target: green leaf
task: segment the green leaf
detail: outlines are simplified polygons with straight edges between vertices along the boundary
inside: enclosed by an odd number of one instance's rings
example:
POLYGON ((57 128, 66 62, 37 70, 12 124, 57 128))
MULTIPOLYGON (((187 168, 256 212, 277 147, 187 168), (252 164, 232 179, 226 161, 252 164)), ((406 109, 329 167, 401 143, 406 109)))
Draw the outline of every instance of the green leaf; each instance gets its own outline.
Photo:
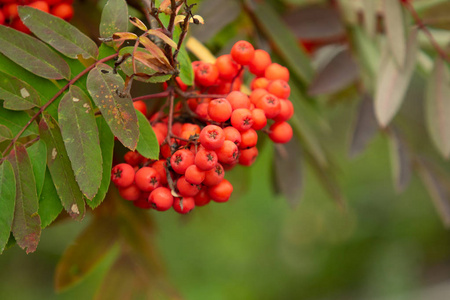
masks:
POLYGON ((79 220, 83 219, 85 212, 85 204, 82 193, 79 188, 74 175, 69 158, 66 151, 60 129, 56 121, 48 114, 44 112, 43 117, 40 122, 39 127, 41 138, 47 145, 47 162, 54 185, 61 200, 62 205, 72 218, 79 220))
POLYGON ((64 144, 74 172, 76 180, 83 194, 89 199, 94 198, 100 186, 102 177, 102 158, 99 140, 99 135, 93 111, 88 96, 79 88, 75 86, 71 86, 69 90, 60 101, 58 112, 60 126, 64 144))
POLYGON ((50 172, 46 167, 44 182, 42 192, 40 196, 39 203, 39 214, 41 218, 41 223, 42 221, 41 227, 44 228, 50 225, 56 218, 61 212, 63 208, 60 199, 53 183, 50 172))
POLYGON ((8 241, 12 227, 14 212, 16 192, 16 185, 14 173, 13 169, 9 161, 5 160, 0 166, 0 230, 0 254, 2 253, 8 241))
MULTIPOLYGON (((99 53, 98 58, 99 60, 106 57, 116 53, 116 52, 113 48, 109 46, 104 43, 102 43, 99 48, 99 53)), ((114 67, 114 61, 112 60, 109 61, 104 64, 108 64, 110 67, 114 67)))
POLYGON ((307 83, 311 81, 313 74, 313 70, 311 66, 309 58, 299 45, 297 39, 287 26, 283 22, 272 7, 264 1, 255 7, 252 15, 256 18, 257 23, 269 38, 276 46, 277 50, 281 56, 287 63, 290 70, 294 74, 305 83, 307 83))
POLYGON ((38 214, 38 200, 36 188, 36 184, 30 160, 24 145, 16 145, 7 158, 11 164, 15 174, 16 192, 14 218, 12 226, 12 231, 18 245, 28 253, 35 251, 40 238, 41 230, 41 222, 40 217, 38 214))
POLYGON ((136 149, 140 154, 147 158, 154 159, 158 159, 159 155, 159 150, 160 148, 155 134, 149 122, 145 116, 140 112, 136 110, 137 115, 139 124, 139 131, 140 131, 138 143, 136 149))
POLYGON ((184 83, 189 86, 193 85, 194 75, 191 63, 191 61, 187 52, 184 46, 182 46, 177 57, 180 64, 180 72, 179 76, 183 83, 184 83))
POLYGON ((375 37, 377 28, 376 29, 377 23, 377 11, 376 2, 374 1, 362 1, 363 10, 364 14, 364 26, 369 36, 369 37, 373 38, 375 37))
MULTIPOLYGON (((27 123, 31 119, 27 113, 23 112, 7 110, 0 106, 0 123, 10 129, 13 135, 17 135, 20 131, 27 123)), ((35 122, 34 122, 23 132, 22 137, 28 136, 34 134, 38 134, 38 130, 37 126, 35 122)))
POLYGON ((110 38, 114 33, 119 32, 123 32, 127 31, 128 27, 128 9, 126 1, 122 0, 109 0, 104 7, 102 12, 99 31, 102 38, 110 38))
POLYGON ((38 198, 41 194, 44 182, 46 168, 47 160, 47 149, 45 143, 41 141, 38 141, 26 149, 27 151, 33 168, 33 172, 35 177, 36 183, 36 187, 38 198))
POLYGON ((101 184, 97 194, 92 200, 87 202, 89 206, 93 209, 97 207, 104 199, 107 192, 109 188, 111 180, 111 173, 113 156, 114 144, 114 136, 104 118, 101 116, 96 118, 99 135, 100 143, 102 154, 102 169, 103 171, 101 184))
POLYGON ((434 144, 441 154, 447 159, 449 158, 450 154, 450 73, 447 66, 440 56, 437 56, 435 61, 434 68, 428 80, 425 107, 425 114, 428 131, 434 144))
POLYGON ((112 68, 104 64, 99 64, 88 73, 87 86, 89 93, 105 119, 113 133, 123 145, 134 151, 139 137, 139 130, 136 113, 130 95, 124 97, 120 97, 117 92, 123 91, 124 87, 123 79, 118 75, 113 73, 112 68))
POLYGON ((397 192, 402 192, 407 186, 410 181, 412 174, 412 170, 411 157, 406 146, 399 133, 396 129, 392 129, 389 133, 389 141, 391 162, 394 184, 397 192))
POLYGON ((20 17, 24 23, 38 38, 47 43, 66 56, 76 59, 78 55, 82 55, 86 59, 90 57, 95 58, 98 56, 98 49, 94 41, 93 41, 74 26, 60 18, 44 12, 38 9, 28 6, 20 6, 18 11, 20 17))
POLYGON ((114 249, 114 245, 118 239, 118 231, 117 224, 115 219, 108 216, 107 217, 95 218, 83 232, 77 238, 65 252, 57 265, 55 275, 55 287, 57 292, 66 289, 80 281, 102 261, 106 257, 108 253, 114 249))
POLYGON ((394 62, 401 68, 405 65, 407 57, 407 47, 405 27, 403 14, 402 9, 401 1, 383 0, 382 8, 385 19, 385 28, 388 42, 388 46, 394 58, 394 62))
POLYGON ((4 100, 3 107, 7 109, 14 110, 27 110, 40 105, 41 104, 39 95, 35 89, 27 83, 17 78, 11 76, 0 71, 0 100, 4 100))
POLYGON ((0 142, 2 142, 6 140, 11 140, 13 137, 11 130, 7 127, 3 125, 0 125, 0 142))
POLYGON ((57 54, 41 41, 26 34, 5 26, 0 26, 0 52, 22 67, 39 76, 49 79, 69 79, 70 73, 70 69, 66 62, 57 54))
POLYGON ((390 122, 398 111, 404 99, 404 96, 415 68, 417 48, 417 29, 412 30, 408 40, 406 60, 403 68, 399 68, 395 61, 394 57, 385 51, 384 55, 381 60, 375 95, 375 112, 378 122, 382 127, 386 127, 390 122))

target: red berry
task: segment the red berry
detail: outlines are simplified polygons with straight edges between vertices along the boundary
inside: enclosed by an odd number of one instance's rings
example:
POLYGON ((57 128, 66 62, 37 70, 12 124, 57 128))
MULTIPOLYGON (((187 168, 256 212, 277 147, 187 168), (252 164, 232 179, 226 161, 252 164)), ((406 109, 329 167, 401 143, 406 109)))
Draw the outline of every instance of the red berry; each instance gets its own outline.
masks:
POLYGON ((280 65, 276 63, 272 63, 266 68, 265 73, 265 77, 270 80, 274 80, 281 79, 287 82, 289 81, 289 71, 287 68, 280 65))
POLYGON ((70 4, 66 3, 62 3, 55 6, 53 6, 50 12, 51 14, 55 16, 63 19, 67 21, 71 20, 71 19, 73 16, 74 12, 73 8, 70 4))
POLYGON ((239 149, 245 149, 253 147, 255 147, 257 143, 258 137, 258 136, 255 130, 253 129, 249 129, 249 130, 242 132, 241 133, 241 143, 239 147, 239 149))
POLYGON ((187 168, 186 172, 185 173, 185 178, 187 182, 192 184, 199 185, 202 183, 205 178, 205 171, 204 171, 199 168, 194 164, 187 168))
POLYGON ((277 97, 282 99, 286 99, 290 96, 290 92, 291 90, 289 85, 286 81, 279 79, 270 82, 267 88, 267 91, 271 94, 275 95, 277 97))
POLYGON ((182 214, 186 214, 190 212, 191 210, 195 208, 195 201, 193 197, 183 197, 181 198, 175 198, 175 200, 173 204, 173 207, 175 211, 182 214))
POLYGON ((141 195, 138 200, 133 201, 133 205, 140 208, 145 209, 151 209, 152 207, 150 203, 148 202, 148 198, 150 193, 141 193, 141 195))
POLYGON ((195 165, 200 169, 205 171, 213 169, 216 165, 218 161, 218 158, 216 152, 211 150, 201 149, 200 149, 195 156, 195 165))
POLYGON ((187 181, 186 180, 185 176, 181 176, 177 181, 176 185, 179 193, 184 196, 188 196, 187 197, 191 196, 195 196, 199 191, 201 187, 200 186, 196 184, 192 184, 187 181))
POLYGON ((281 108, 279 99, 275 96, 270 94, 266 94, 259 99, 256 104, 256 107, 264 110, 265 114, 268 119, 271 119, 275 117, 279 114, 281 108))
POLYGON ((227 140, 231 141, 237 145, 239 148, 239 146, 241 142, 241 134, 235 127, 229 126, 223 129, 225 136, 225 140, 227 140))
POLYGON ((248 65, 252 60, 254 56, 254 52, 255 52, 254 48, 249 42, 245 41, 242 40, 235 43, 232 48, 230 52, 231 55, 234 61, 235 61, 239 64, 244 65, 248 65))
POLYGON ((270 82, 271 81, 264 77, 258 77, 260 78, 255 78, 251 83, 251 88, 252 90, 261 89, 266 89, 270 82))
POLYGON ((253 126, 251 127, 255 130, 259 130, 263 129, 266 125, 267 123, 267 119, 264 110, 257 108, 256 108, 252 110, 253 126))
POLYGON ((209 87, 215 84, 217 81, 219 77, 219 73, 217 67, 214 65, 209 63, 203 62, 203 63, 199 65, 195 72, 195 80, 197 84, 205 87, 209 87))
POLYGON ((168 183, 167 181, 166 164, 167 166, 166 160, 165 160, 162 159, 157 161, 152 164, 152 168, 153 168, 157 171, 160 176, 160 185, 165 185, 168 183))
POLYGON ((237 76, 240 69, 240 66, 232 59, 231 55, 227 54, 217 57, 215 64, 218 70, 220 78, 225 79, 223 80, 229 81, 233 79, 237 76))
POLYGON ((273 142, 278 143, 285 143, 289 142, 293 135, 293 131, 291 126, 286 122, 276 122, 270 126, 269 133, 269 137, 273 142))
POLYGON ((240 108, 247 108, 247 110, 250 106, 250 102, 249 97, 245 94, 239 91, 231 91, 226 98, 229 102, 231 104, 232 110, 234 110, 240 108))
POLYGON ((233 187, 231 183, 227 180, 223 179, 220 183, 214 186, 209 187, 208 189, 208 193, 212 200, 216 202, 224 202, 228 201, 230 196, 233 191, 233 187))
POLYGON ((133 167, 138 166, 148 160, 136 151, 128 151, 124 156, 124 158, 125 162, 133 167))
POLYGON ((217 165, 212 169, 206 172, 204 182, 203 180, 203 185, 208 186, 213 186, 218 184, 223 180, 225 173, 223 166, 219 163, 217 163, 217 165))
MULTIPOLYGON (((11 20, 18 17, 19 16, 18 11, 18 4, 16 3, 11 3, 5 5, 0 13, 2 12, 4 16, 3 21, 6 19, 11 20)), ((5 23, 3 22, 4 23, 0 23, 1 24, 5 23)))
POLYGON ((158 187, 150 193, 148 200, 148 201, 155 210, 160 211, 165 211, 171 208, 173 204, 174 200, 173 196, 170 189, 165 187, 158 187))
POLYGON ((121 163, 113 167, 111 173, 111 179, 114 184, 119 187, 127 187, 131 185, 133 183, 135 175, 135 171, 131 165, 125 163, 121 163))
POLYGON ((252 104, 256 105, 257 101, 263 96, 267 94, 268 94, 267 90, 262 88, 258 88, 254 90, 253 90, 249 98, 252 104))
POLYGON ((200 133, 199 140, 201 144, 205 149, 209 150, 213 150, 218 149, 222 146, 225 139, 225 136, 222 129, 218 126, 214 125, 208 125, 204 127, 200 133))
POLYGON ((31 34, 31 32, 26 25, 22 22, 20 18, 15 18, 12 22, 11 27, 17 30, 27 34, 31 34))
POLYGON ((237 148, 236 144, 231 141, 225 140, 222 146, 218 151, 217 149, 217 154, 219 162, 227 164, 231 164, 237 160, 238 159, 239 151, 238 146, 237 148))
POLYGON ((253 148, 245 149, 244 149, 240 151, 239 164, 246 166, 248 166, 252 165, 255 161, 258 155, 258 149, 255 147, 251 147, 253 148))
POLYGON ((147 116, 147 107, 145 103, 145 102, 138 100, 140 101, 137 101, 133 102, 133 105, 135 109, 139 111, 143 114, 145 115, 143 116, 147 116))
POLYGON ((27 5, 34 8, 35 8, 48 13, 49 11, 49 6, 47 2, 43 1, 36 1, 27 5))
POLYGON ((210 196, 208 195, 208 191, 207 187, 204 186, 199 192, 198 194, 194 196, 195 206, 204 206, 208 204, 211 200, 210 196))
POLYGON ((279 122, 286 121, 290 119, 293 116, 294 112, 294 108, 292 103, 290 100, 280 99, 280 112, 274 119, 274 121, 279 122))
POLYGON ((182 150, 178 150, 171 156, 170 160, 171 166, 174 171, 179 174, 184 174, 186 170, 190 165, 194 164, 194 154, 190 151, 186 149, 180 149, 182 150))
POLYGON ((254 120, 253 122, 252 112, 248 109, 244 108, 240 108, 233 111, 231 117, 230 122, 231 120, 231 125, 235 128, 240 131, 245 131, 249 129, 253 126, 254 120))
POLYGON ((141 196, 141 190, 134 184, 131 185, 126 187, 119 187, 119 193, 123 199, 127 200, 132 201, 138 200, 141 196))
POLYGON ((153 168, 151 167, 143 167, 136 172, 135 178, 135 182, 136 184, 142 191, 149 192, 160 186, 160 176, 158 172, 153 168))
POLYGON ((266 51, 259 49, 255 51, 254 56, 250 63, 249 64, 249 71, 257 76, 264 76, 265 72, 265 69, 272 63, 270 55, 266 51))
POLYGON ((215 99, 210 102, 208 108, 208 114, 212 120, 220 123, 223 122, 227 121, 230 117, 232 112, 232 108, 230 103, 224 98, 219 98, 221 99, 215 99))

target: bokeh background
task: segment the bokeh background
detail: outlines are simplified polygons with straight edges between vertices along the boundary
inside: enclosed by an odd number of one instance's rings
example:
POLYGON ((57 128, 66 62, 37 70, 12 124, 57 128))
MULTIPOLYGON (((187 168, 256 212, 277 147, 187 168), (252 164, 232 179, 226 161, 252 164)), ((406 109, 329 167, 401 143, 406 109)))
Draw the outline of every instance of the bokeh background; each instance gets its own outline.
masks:
MULTIPOLYGON (((345 197, 345 207, 338 205, 325 190, 322 183, 308 164, 302 164, 302 173, 297 182, 302 198, 293 207, 284 195, 279 194, 274 186, 273 158, 275 149, 271 143, 263 143, 257 162, 250 168, 237 168, 226 174, 236 189, 229 202, 224 204, 214 203, 206 207, 198 208, 188 216, 181 216, 172 211, 164 213, 149 212, 155 222, 154 246, 165 269, 165 274, 172 286, 183 298, 195 300, 246 299, 367 299, 371 300, 412 299, 442 300, 450 298, 450 234, 444 227, 430 197, 419 178, 415 174, 403 193, 397 193, 392 180, 392 171, 388 140, 384 134, 376 134, 365 151, 350 160, 348 153, 352 129, 355 121, 358 103, 351 94, 347 100, 329 104, 320 112, 329 125, 318 136, 326 151, 333 159, 335 175, 345 197)), ((44 231, 37 252, 27 255, 16 246, 4 252, 0 259, 0 299, 92 299, 115 256, 114 250, 83 280, 71 289, 57 294, 54 290, 54 274, 55 268, 64 251, 89 222, 89 216, 81 222, 62 221, 44 231)), ((196 33, 217 55, 235 41, 252 31, 252 22, 231 6, 228 15, 234 17, 224 25, 217 26, 217 32, 196 33)), ((76 15, 72 22, 94 37, 98 24, 99 9, 105 1, 87 1, 74 1, 76 15)), ((413 102, 423 100, 424 81, 416 74, 410 94, 413 102)), ((330 1, 280 1, 288 7, 295 8, 314 2, 321 5, 330 1)), ((200 1, 200 8, 208 1, 200 1)), ((208 14, 203 17, 208 23, 208 14)))

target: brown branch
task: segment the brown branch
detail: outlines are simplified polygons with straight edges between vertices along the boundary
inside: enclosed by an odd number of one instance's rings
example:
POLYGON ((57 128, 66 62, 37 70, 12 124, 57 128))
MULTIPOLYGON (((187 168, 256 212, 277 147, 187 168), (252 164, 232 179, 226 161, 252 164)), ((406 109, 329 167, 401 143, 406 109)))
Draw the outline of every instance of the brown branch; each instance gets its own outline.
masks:
POLYGON ((146 100, 150 99, 161 98, 168 97, 170 93, 169 90, 166 90, 166 91, 154 94, 145 95, 133 98, 133 102, 138 101, 146 100))

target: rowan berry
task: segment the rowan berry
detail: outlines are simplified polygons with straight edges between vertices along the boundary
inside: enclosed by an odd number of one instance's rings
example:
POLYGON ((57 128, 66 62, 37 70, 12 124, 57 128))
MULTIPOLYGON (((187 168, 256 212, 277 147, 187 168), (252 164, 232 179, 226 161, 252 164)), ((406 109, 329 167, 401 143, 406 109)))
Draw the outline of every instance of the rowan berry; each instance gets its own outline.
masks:
POLYGON ((238 159, 239 151, 238 146, 237 148, 236 144, 231 141, 225 140, 221 148, 216 151, 217 153, 218 158, 219 162, 227 164, 231 164, 234 162, 238 159))
POLYGON ((0 11, 0 25, 6 24, 5 23, 5 17, 2 11, 0 11))
POLYGON ((145 192, 149 192, 160 186, 160 175, 154 168, 150 167, 143 167, 136 172, 135 177, 135 182, 138 188, 143 191, 145 192))
POLYGON ((254 48, 249 42, 241 40, 241 41, 236 42, 233 46, 230 52, 231 55, 234 61, 235 61, 239 64, 244 65, 248 65, 252 60, 254 56, 255 51, 254 48))
POLYGON ((218 70, 220 78, 225 79, 223 80, 229 81, 233 79, 238 75, 240 68, 239 64, 236 63, 229 54, 225 54, 227 55, 222 55, 216 58, 215 64, 218 70))
POLYGON ((186 170, 190 165, 194 164, 194 154, 190 151, 186 149, 181 149, 177 151, 171 156, 170 160, 171 166, 174 171, 179 174, 184 174, 186 170))
POLYGON ((195 156, 195 165, 200 169, 205 171, 213 169, 216 165, 218 161, 218 158, 216 152, 211 150, 201 149, 200 149, 195 156))
POLYGON ((233 187, 231 183, 227 180, 223 179, 220 183, 214 186, 209 187, 208 190, 208 194, 214 202, 224 202, 228 201, 233 191, 233 187))
POLYGON ((198 193, 201 188, 199 185, 190 183, 186 180, 185 176, 180 176, 182 177, 178 178, 176 185, 179 193, 180 194, 187 197, 194 196, 198 193))
POLYGON ((251 111, 252 112, 253 124, 252 128, 255 130, 259 130, 263 129, 266 125, 267 123, 267 119, 264 110, 263 110, 259 108, 256 108, 251 111))
POLYGON ((122 163, 113 167, 111 173, 111 179, 114 184, 119 187, 125 187, 129 186, 133 183, 135 176, 135 172, 132 166, 128 164, 124 163, 122 163))
POLYGON ((211 199, 208 193, 208 188, 205 186, 203 186, 199 192, 194 196, 195 206, 204 206, 208 204, 211 200, 211 199))
POLYGON ((188 167, 185 173, 185 178, 187 182, 192 184, 199 185, 202 183, 205 178, 205 171, 204 171, 199 168, 198 168, 195 164, 188 167))
POLYGON ((240 131, 245 131, 249 129, 253 126, 254 120, 253 122, 252 112, 248 109, 244 108, 240 108, 233 111, 230 120, 233 127, 240 131))
POLYGON ((151 166, 153 168, 157 171, 160 176, 160 186, 165 185, 169 182, 167 182, 167 177, 166 168, 167 164, 166 160, 162 159, 153 163, 151 166))
POLYGON ((279 99, 275 96, 270 94, 266 94, 259 99, 256 104, 255 104, 257 108, 263 109, 267 118, 267 119, 271 119, 275 117, 279 114, 281 108, 280 107, 280 103, 279 99))
POLYGON ((265 69, 272 63, 270 55, 266 51, 260 49, 256 50, 255 50, 253 59, 250 61, 249 66, 249 71, 257 76, 264 76, 265 72, 265 69))
POLYGON ((201 144, 205 149, 209 150, 213 150, 218 149, 222 146, 225 139, 225 136, 222 129, 218 126, 214 125, 208 125, 204 127, 200 133, 199 140, 201 144))
POLYGON ((280 65, 276 63, 272 63, 266 68, 265 73, 265 77, 270 80, 274 80, 281 79, 287 82, 289 81, 289 71, 287 68, 280 65))
POLYGON ((267 90, 262 88, 258 88, 254 90, 253 90, 251 94, 250 95, 249 100, 250 100, 252 104, 256 105, 257 101, 263 96, 267 94, 268 94, 267 90))
POLYGON ((271 81, 264 77, 261 77, 253 79, 250 85, 250 86, 252 90, 261 89, 266 89, 270 82, 271 81))
MULTIPOLYGON (((4 19, 11 20, 16 18, 19 16, 18 11, 18 4, 16 3, 11 3, 5 5, 0 13, 2 12, 4 17, 4 19)), ((3 24, 2 22, 1 24, 3 24)))
POLYGON ((118 188, 120 196, 124 199, 126 200, 133 201, 138 200, 140 197, 142 192, 141 191, 136 185, 137 184, 131 184, 131 185, 124 187, 120 187, 118 188))
POLYGON ((239 149, 245 149, 253 147, 255 147, 257 143, 258 137, 258 136, 255 130, 251 128, 246 131, 241 132, 241 142, 239 146, 239 149))
POLYGON ((199 118, 203 120, 207 120, 211 118, 209 117, 208 113, 208 110, 209 102, 205 102, 198 104, 195 110, 195 112, 199 118))
POLYGON ((133 167, 138 166, 146 161, 146 158, 144 157, 136 151, 128 151, 124 156, 124 158, 125 162, 133 167))
POLYGON ((227 140, 231 141, 237 145, 239 148, 239 146, 241 142, 241 134, 235 127, 229 126, 223 129, 225 137, 225 140, 227 140))
POLYGON ((270 94, 274 95, 279 98, 283 99, 287 99, 289 97, 290 93, 290 88, 289 84, 286 81, 279 79, 270 82, 268 86, 267 85, 267 90, 270 94))
POLYGON ((289 142, 293 135, 293 131, 291 126, 286 122, 276 122, 270 126, 269 131, 269 137, 273 142, 278 143, 285 143, 289 142))
POLYGON ((158 142, 158 145, 162 145, 165 139, 165 135, 156 127, 152 126, 153 131, 155 134, 155 136, 158 142))
POLYGON ((24 24, 20 18, 16 18, 12 21, 11 26, 11 27, 26 34, 31 34, 31 32, 28 27, 24 24))
POLYGON ((168 128, 167 124, 162 122, 159 122, 152 125, 153 130, 154 129, 158 129, 161 132, 165 139, 166 135, 167 137, 168 132, 168 128))
POLYGON ((239 108, 247 108, 247 110, 250 106, 250 102, 249 97, 245 94, 239 91, 231 91, 226 98, 229 102, 231 104, 232 110, 235 110, 239 108))
POLYGON ((179 213, 183 214, 187 214, 188 213, 195 208, 195 201, 193 197, 183 197, 181 198, 175 198, 173 205, 174 210, 179 213))
POLYGON ((145 209, 151 209, 152 207, 148 200, 149 194, 151 193, 147 192, 145 193, 141 193, 141 195, 138 200, 133 201, 133 205, 140 208, 145 209))
POLYGON ((70 4, 66 3, 62 3, 52 7, 50 13, 54 15, 67 21, 70 21, 72 18, 74 14, 74 12, 73 8, 70 4))
POLYGON ((219 163, 217 163, 215 167, 205 173, 205 178, 203 182, 202 181, 203 185, 208 186, 213 186, 218 184, 223 180, 225 173, 223 166, 219 163))
POLYGON ((170 189, 165 187, 158 187, 150 193, 149 198, 148 196, 148 201, 155 210, 160 211, 165 211, 171 208, 174 202, 174 198, 172 194, 170 189))
POLYGON ((219 77, 219 73, 217 68, 215 65, 208 63, 204 62, 198 66, 195 72, 195 82, 199 85, 206 87, 210 87, 216 83, 219 77))
POLYGON ((293 116, 294 112, 294 108, 292 102, 289 100, 284 99, 280 99, 280 112, 273 120, 277 122, 287 121, 288 120, 293 116))
POLYGON ((139 111, 143 114, 145 115, 143 116, 147 116, 147 107, 144 101, 138 100, 140 101, 134 101, 133 104, 134 108, 139 111))
POLYGON ((49 6, 47 2, 43 1, 36 1, 29 4, 27 5, 29 6, 38 9, 47 13, 49 13, 49 6))
POLYGON ((221 98, 219 99, 215 99, 210 102, 208 106, 208 115, 210 116, 211 120, 218 122, 223 122, 227 121, 230 117, 232 112, 232 108, 230 103, 225 98, 221 98))
POLYGON ((255 161, 258 155, 258 151, 257 147, 251 147, 253 148, 244 149, 240 151, 239 164, 246 166, 248 166, 252 165, 255 161))

